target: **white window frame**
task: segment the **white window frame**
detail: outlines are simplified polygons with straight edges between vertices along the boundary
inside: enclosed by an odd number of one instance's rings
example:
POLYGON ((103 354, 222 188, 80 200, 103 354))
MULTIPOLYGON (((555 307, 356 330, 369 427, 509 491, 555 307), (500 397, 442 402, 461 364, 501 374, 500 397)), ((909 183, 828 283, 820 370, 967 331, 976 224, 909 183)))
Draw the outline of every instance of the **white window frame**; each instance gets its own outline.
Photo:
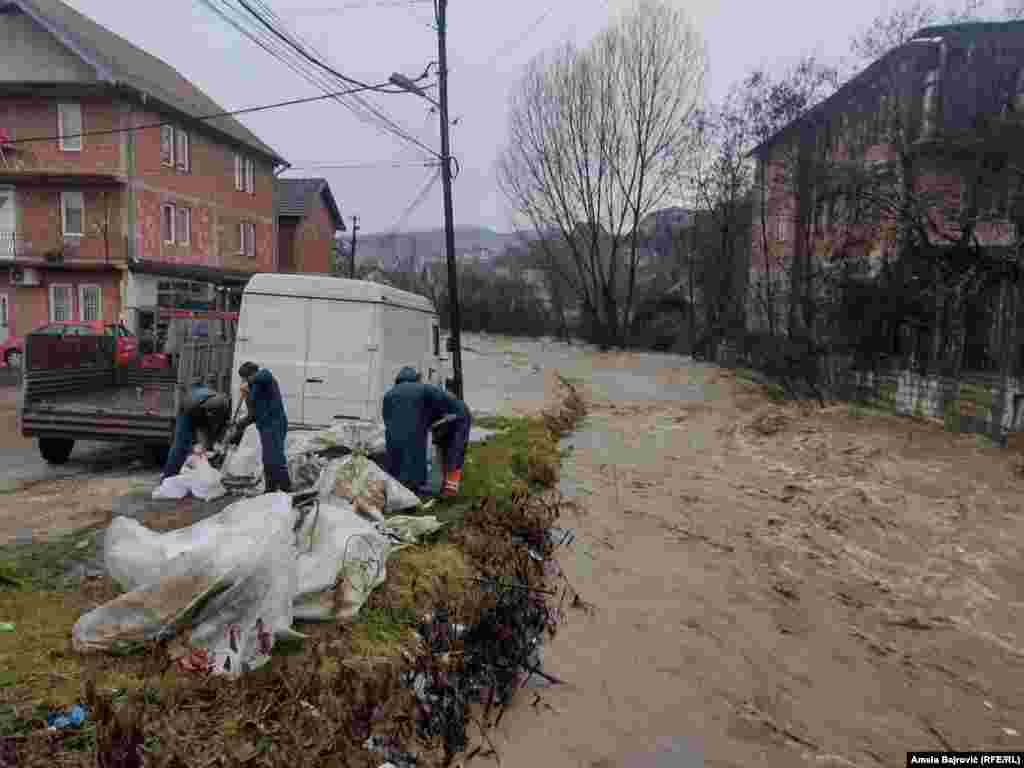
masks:
POLYGON ((177 127, 174 131, 175 163, 177 169, 182 172, 187 173, 191 171, 191 149, 190 136, 188 132, 177 127))
POLYGON ((79 308, 80 320, 83 322, 103 322, 102 288, 99 284, 80 284, 78 288, 79 308), (90 289, 95 289, 97 300, 97 317, 93 319, 85 318, 85 307, 86 309, 85 292, 90 289))
POLYGON ((236 152, 234 156, 235 162, 235 191, 244 191, 244 164, 242 155, 236 152))
POLYGON ((55 283, 49 285, 48 290, 50 322, 65 322, 74 320, 74 293, 72 284, 66 283, 55 283), (67 317, 61 319, 57 319, 56 312, 55 294, 58 289, 66 289, 66 293, 68 301, 67 317))
POLYGON ((191 245, 191 208, 185 207, 177 207, 175 213, 175 234, 176 242, 181 245, 191 245))
POLYGON ((79 102, 59 102, 57 107, 59 147, 61 151, 70 152, 81 152, 84 143, 82 134, 84 130, 83 111, 79 102), (78 130, 69 132, 65 136, 64 116, 68 110, 77 111, 78 119, 78 130))
POLYGON ((177 224, 177 207, 172 203, 163 203, 161 206, 161 238, 164 244, 174 244, 177 224), (165 227, 165 216, 170 210, 170 223, 169 232, 165 227), (169 233, 170 239, 166 239, 169 233))
POLYGON ((251 257, 255 257, 255 225, 251 222, 243 221, 239 223, 239 255, 251 257))
POLYGON ((61 210, 62 233, 64 237, 83 237, 85 229, 85 215, 84 192, 76 190, 70 190, 61 192, 60 200, 61 210), (67 215, 67 201, 72 196, 76 196, 80 200, 81 224, 81 231, 77 232, 72 232, 68 231, 67 215))
POLYGON ((174 128, 168 124, 161 127, 161 161, 162 165, 173 168, 175 164, 176 145, 174 128), (165 148, 165 142, 168 142, 169 152, 169 156, 165 156, 164 150, 165 148))

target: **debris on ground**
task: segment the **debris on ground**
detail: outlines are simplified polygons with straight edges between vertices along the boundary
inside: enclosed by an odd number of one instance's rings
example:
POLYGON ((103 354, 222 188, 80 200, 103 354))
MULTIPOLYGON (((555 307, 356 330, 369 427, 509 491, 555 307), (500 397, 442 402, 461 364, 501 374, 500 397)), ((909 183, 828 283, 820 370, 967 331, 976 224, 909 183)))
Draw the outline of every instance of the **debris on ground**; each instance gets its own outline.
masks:
POLYGON ((87 718, 87 712, 85 708, 80 705, 76 705, 69 710, 52 713, 47 719, 48 728, 55 730, 59 730, 67 728, 75 728, 81 726, 87 718))
POLYGON ((109 574, 129 592, 81 617, 72 632, 76 650, 120 650, 149 642, 169 640, 189 631, 187 644, 178 655, 179 668, 236 676, 267 663, 276 637, 290 635, 293 619, 346 621, 352 619, 386 575, 385 562, 391 552, 441 527, 436 518, 401 518, 384 522, 383 508, 405 508, 417 498, 364 457, 350 457, 328 466, 319 499, 304 508, 295 507, 289 494, 279 493, 238 501, 221 512, 187 528, 161 534, 150 531, 136 521, 121 517, 114 519, 106 536, 105 559, 109 574), (367 484, 378 483, 380 494, 368 494, 367 484))
POLYGON ((790 420, 785 414, 778 412, 770 412, 761 415, 754 419, 750 426, 751 430, 762 436, 772 436, 784 431, 789 424, 790 420))

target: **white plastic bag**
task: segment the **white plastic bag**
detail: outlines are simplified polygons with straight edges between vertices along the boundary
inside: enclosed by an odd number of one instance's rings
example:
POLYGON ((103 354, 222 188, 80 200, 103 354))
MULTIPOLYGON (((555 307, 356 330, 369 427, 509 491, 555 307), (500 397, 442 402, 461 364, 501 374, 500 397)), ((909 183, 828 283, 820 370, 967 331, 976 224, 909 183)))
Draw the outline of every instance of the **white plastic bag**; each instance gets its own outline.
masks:
POLYGON ((213 673, 235 676, 266 663, 276 635, 289 633, 292 622, 292 602, 297 590, 297 570, 294 528, 298 516, 287 494, 275 493, 237 502, 222 512, 185 529, 165 534, 152 534, 136 522, 117 518, 108 531, 105 557, 110 573, 130 591, 79 618, 72 631, 73 647, 79 650, 111 650, 127 644, 165 638, 191 627, 191 645, 206 651, 213 673))
POLYGON ((155 499, 181 499, 190 494, 201 500, 210 501, 225 495, 226 491, 221 481, 221 474, 210 465, 205 453, 193 453, 177 476, 165 478, 151 496, 155 499))
POLYGON ((238 445, 229 457, 223 469, 224 477, 232 479, 256 480, 263 478, 262 451, 258 429, 254 423, 246 428, 238 445))

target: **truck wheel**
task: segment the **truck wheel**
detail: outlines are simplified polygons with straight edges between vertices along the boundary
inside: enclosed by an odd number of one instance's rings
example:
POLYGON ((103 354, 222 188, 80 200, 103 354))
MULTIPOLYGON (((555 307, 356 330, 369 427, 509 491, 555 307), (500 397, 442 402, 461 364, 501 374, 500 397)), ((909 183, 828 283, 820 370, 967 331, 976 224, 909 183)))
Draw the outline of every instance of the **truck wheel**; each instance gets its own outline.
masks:
POLYGON ((146 447, 148 457, 151 463, 162 468, 166 463, 170 450, 170 446, 160 445, 151 445, 146 447))
POLYGON ((39 438, 39 450, 44 460, 51 464, 58 465, 66 464, 72 452, 74 444, 74 440, 70 439, 56 438, 39 438))

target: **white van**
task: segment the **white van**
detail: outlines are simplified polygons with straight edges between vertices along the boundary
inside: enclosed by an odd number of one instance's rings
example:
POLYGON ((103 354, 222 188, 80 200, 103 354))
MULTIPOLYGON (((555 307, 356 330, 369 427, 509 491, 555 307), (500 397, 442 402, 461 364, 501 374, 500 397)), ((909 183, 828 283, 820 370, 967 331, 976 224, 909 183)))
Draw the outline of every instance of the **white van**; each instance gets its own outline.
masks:
POLYGON ((236 371, 243 362, 252 361, 270 370, 280 385, 290 428, 323 428, 340 419, 380 421, 382 399, 403 366, 415 366, 429 381, 443 387, 446 374, 447 353, 442 348, 439 317, 430 299, 373 282, 311 275, 257 274, 252 277, 243 293, 234 358, 233 393, 236 397, 241 382, 236 371))

